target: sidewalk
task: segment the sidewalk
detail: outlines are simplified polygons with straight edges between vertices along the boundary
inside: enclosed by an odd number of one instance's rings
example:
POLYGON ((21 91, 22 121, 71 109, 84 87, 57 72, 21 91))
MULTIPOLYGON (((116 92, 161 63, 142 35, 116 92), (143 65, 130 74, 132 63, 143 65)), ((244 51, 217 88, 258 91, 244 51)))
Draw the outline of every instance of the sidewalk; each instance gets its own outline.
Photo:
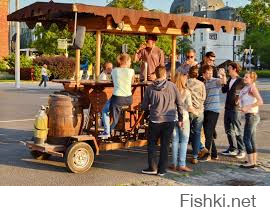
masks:
MULTIPOLYGON (((41 87, 39 87, 39 81, 32 81, 34 82, 28 81, 21 81, 20 83, 20 87, 19 89, 35 90, 50 89, 55 90, 59 89, 63 89, 63 85, 59 83, 49 82, 47 82, 47 87, 45 88, 43 83, 41 87)), ((15 86, 15 81, 13 82, 0 82, 0 88, 7 89, 16 89, 15 86)))

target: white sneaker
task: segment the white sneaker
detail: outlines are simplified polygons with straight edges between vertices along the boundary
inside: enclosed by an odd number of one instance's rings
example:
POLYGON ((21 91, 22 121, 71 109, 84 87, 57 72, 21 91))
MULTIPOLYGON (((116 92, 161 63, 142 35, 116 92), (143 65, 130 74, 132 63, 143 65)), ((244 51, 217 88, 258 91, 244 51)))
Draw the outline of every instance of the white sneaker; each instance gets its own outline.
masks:
POLYGON ((223 155, 228 156, 237 156, 238 154, 238 152, 236 151, 231 151, 227 150, 220 153, 223 155))
POLYGON ((245 158, 246 154, 245 152, 240 152, 235 156, 237 159, 241 159, 245 158))

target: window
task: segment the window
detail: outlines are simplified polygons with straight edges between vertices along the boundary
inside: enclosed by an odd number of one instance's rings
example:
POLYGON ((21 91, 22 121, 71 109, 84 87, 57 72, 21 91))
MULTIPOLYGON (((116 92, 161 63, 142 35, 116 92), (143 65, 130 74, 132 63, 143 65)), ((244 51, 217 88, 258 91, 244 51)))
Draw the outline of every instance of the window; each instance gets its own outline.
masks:
POLYGON ((238 35, 238 41, 241 41, 241 37, 242 36, 238 35))
POLYGON ((193 42, 197 41, 196 40, 196 36, 194 32, 193 34, 193 42))
POLYGON ((203 42, 203 33, 200 33, 200 41, 203 42))

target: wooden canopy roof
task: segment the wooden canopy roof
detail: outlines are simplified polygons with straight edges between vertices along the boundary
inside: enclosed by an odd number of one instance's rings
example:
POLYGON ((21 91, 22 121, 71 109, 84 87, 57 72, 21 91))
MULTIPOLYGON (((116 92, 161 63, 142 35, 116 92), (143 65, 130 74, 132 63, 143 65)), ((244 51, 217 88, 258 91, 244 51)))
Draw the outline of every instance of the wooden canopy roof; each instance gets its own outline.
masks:
POLYGON ((9 15, 7 19, 10 21, 26 22, 29 27, 33 28, 37 22, 41 22, 45 27, 50 25, 52 22, 64 27, 68 24, 70 28, 73 28, 75 16, 74 15, 76 11, 78 15, 78 25, 86 26, 87 31, 99 31, 111 33, 138 34, 157 34, 180 35, 192 34, 193 31, 197 28, 208 27, 215 31, 219 31, 222 29, 227 32, 231 32, 233 29, 244 30, 246 26, 244 23, 231 21, 205 18, 170 14, 159 12, 143 11, 128 9, 96 6, 81 4, 76 4, 56 3, 52 2, 37 2, 23 8, 9 15))

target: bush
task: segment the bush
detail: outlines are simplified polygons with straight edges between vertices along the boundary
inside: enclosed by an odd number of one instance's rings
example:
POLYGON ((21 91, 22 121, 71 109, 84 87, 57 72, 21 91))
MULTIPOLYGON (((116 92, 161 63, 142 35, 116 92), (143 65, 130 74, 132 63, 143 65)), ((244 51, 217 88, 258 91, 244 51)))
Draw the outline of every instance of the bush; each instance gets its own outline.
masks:
POLYGON ((4 72, 8 70, 9 69, 8 65, 6 61, 0 59, 0 71, 3 71, 4 72))
MULTIPOLYGON (((21 68, 20 71, 20 80, 31 80, 31 72, 32 68, 21 68)), ((9 69, 9 74, 14 75, 15 75, 15 69, 13 68, 14 69, 9 69)))
POLYGON ((73 77, 75 68, 75 62, 74 58, 67 58, 63 56, 60 56, 56 57, 39 57, 33 60, 33 62, 35 66, 35 73, 39 73, 37 76, 41 76, 39 71, 40 70, 42 69, 38 68, 36 67, 39 66, 41 67, 43 64, 47 64, 49 70, 51 75, 54 79, 71 79, 69 78, 73 77))
MULTIPOLYGON (((21 55, 20 58, 20 67, 23 68, 30 68, 32 66, 33 60, 25 55, 21 55)), ((10 68, 15 68, 15 55, 13 52, 12 54, 5 58, 5 59, 7 63, 10 68)))
MULTIPOLYGON (((255 71, 257 74, 258 78, 270 78, 270 70, 255 70, 255 71)), ((246 72, 244 71, 243 70, 240 74, 241 77, 245 77, 244 76, 246 72)))

